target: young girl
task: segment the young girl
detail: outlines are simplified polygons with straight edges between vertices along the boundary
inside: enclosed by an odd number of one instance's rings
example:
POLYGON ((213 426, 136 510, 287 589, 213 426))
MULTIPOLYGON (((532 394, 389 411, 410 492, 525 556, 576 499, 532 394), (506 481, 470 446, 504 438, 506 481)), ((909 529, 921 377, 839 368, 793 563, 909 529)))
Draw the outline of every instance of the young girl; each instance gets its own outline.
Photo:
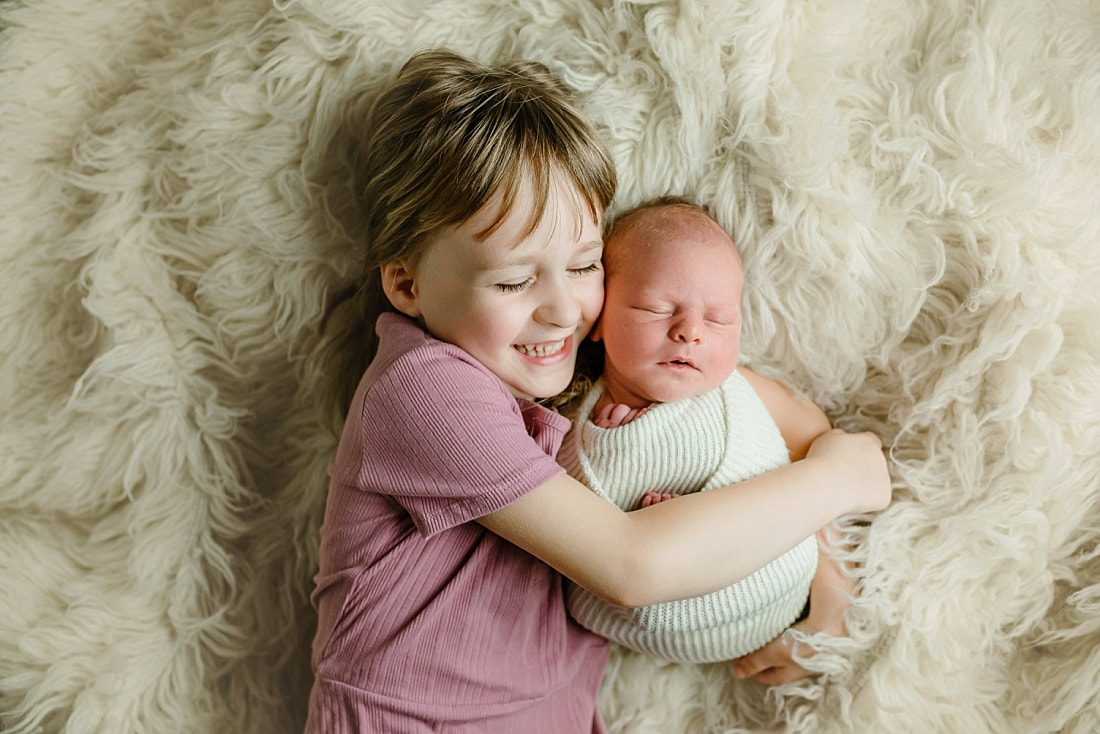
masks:
POLYGON ((314 601, 320 619, 312 653, 315 675, 307 725, 308 732, 603 732, 595 697, 607 658, 606 642, 567 619, 560 574, 618 605, 634 606, 698 595, 732 584, 843 513, 880 509, 890 501, 889 480, 877 438, 834 431, 815 442, 806 460, 740 484, 624 513, 567 476, 553 459, 569 421, 532 401, 557 394, 571 381, 578 347, 598 315, 603 296, 600 225, 617 183, 608 152, 549 71, 533 62, 489 67, 436 50, 412 58, 376 102, 364 132, 362 204, 367 218, 368 293, 383 293, 388 310, 376 319, 377 351, 353 399, 331 475, 314 601))

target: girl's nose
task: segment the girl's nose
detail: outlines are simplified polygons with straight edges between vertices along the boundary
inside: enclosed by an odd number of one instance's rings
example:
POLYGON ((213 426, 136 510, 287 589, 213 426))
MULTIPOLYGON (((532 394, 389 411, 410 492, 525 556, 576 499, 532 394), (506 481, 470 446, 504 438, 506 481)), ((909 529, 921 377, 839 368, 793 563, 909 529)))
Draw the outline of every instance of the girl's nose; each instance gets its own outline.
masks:
POLYGON ((581 317, 581 304, 569 283, 564 278, 545 283, 545 289, 541 303, 536 312, 536 318, 543 323, 556 327, 567 328, 572 328, 578 323, 581 317))

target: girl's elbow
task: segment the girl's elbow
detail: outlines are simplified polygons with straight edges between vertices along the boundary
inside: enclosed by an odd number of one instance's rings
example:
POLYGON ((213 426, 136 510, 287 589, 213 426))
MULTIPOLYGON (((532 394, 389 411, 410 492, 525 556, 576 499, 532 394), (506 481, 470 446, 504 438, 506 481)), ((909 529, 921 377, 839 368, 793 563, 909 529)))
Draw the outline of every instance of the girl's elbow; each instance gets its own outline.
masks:
POLYGON ((651 603, 644 592, 629 584, 624 584, 607 590, 603 593, 596 593, 606 601, 619 607, 632 608, 646 606, 651 603))
POLYGON ((591 589, 596 595, 615 605, 628 608, 647 606, 667 599, 662 589, 660 565, 652 562, 641 554, 624 560, 620 568, 611 575, 601 589, 591 589))

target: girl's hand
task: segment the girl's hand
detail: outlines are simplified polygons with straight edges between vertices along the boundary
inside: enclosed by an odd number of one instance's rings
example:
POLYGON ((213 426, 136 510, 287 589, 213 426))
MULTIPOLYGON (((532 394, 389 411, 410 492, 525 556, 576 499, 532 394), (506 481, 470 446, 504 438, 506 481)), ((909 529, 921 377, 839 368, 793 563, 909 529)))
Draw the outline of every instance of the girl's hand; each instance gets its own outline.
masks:
POLYGON ((845 491, 850 505, 846 512, 872 512, 884 509, 890 504, 892 493, 891 482, 880 438, 870 432, 850 433, 834 428, 824 433, 813 442, 806 458, 830 462, 835 472, 833 485, 845 491))

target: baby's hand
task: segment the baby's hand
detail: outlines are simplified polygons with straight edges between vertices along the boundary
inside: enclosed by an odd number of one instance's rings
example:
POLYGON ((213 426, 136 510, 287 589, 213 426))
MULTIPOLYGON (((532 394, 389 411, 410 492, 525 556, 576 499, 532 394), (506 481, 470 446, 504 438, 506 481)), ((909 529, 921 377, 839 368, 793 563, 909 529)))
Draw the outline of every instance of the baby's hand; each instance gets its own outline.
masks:
POLYGON ((671 493, 652 491, 648 491, 642 498, 640 504, 640 508, 644 508, 673 499, 679 495, 671 493))
MULTIPOLYGON (((822 547, 830 542, 828 526, 819 533, 819 562, 810 590, 810 611, 807 618, 791 627, 809 634, 823 632, 836 636, 843 636, 847 634, 843 616, 857 592, 856 581, 842 571, 840 564, 822 547)), ((812 674, 793 660, 794 649, 799 643, 784 633, 761 648, 735 661, 734 674, 737 678, 752 678, 766 685, 774 685, 804 679, 812 674)), ((814 649, 807 647, 799 653, 805 658, 814 654, 814 649)))
POLYGON ((631 422, 648 411, 649 406, 638 409, 631 408, 624 404, 609 403, 598 410, 593 420, 594 424, 601 428, 616 428, 631 422))

